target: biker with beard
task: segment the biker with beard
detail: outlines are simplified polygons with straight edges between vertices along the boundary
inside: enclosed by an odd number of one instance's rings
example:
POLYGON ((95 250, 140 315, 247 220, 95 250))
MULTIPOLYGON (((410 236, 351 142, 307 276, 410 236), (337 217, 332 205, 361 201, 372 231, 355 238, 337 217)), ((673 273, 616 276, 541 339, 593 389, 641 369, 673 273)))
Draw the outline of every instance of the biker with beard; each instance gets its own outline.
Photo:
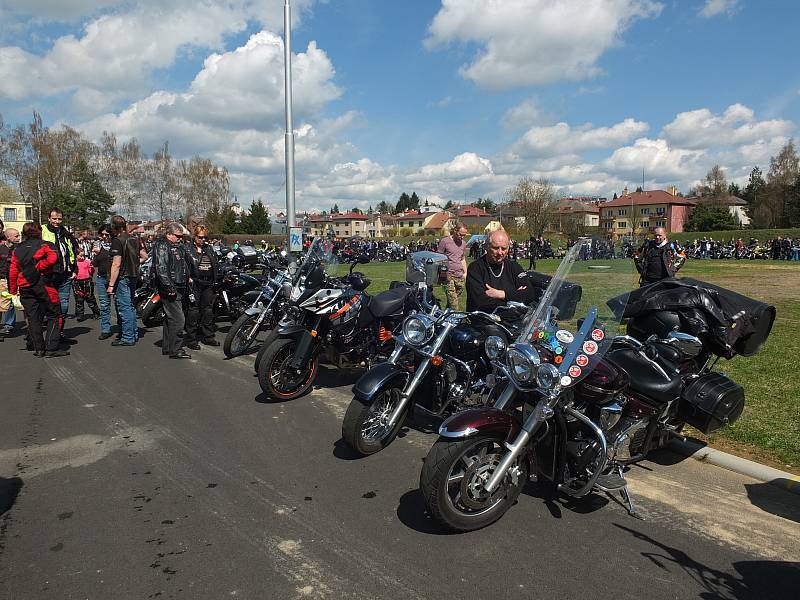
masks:
POLYGON ((486 254, 470 264, 467 270, 466 286, 467 292, 467 311, 479 310, 490 313, 496 308, 509 301, 528 302, 532 291, 528 283, 527 274, 517 262, 508 260, 510 241, 508 234, 502 228, 491 233, 486 241, 486 254))

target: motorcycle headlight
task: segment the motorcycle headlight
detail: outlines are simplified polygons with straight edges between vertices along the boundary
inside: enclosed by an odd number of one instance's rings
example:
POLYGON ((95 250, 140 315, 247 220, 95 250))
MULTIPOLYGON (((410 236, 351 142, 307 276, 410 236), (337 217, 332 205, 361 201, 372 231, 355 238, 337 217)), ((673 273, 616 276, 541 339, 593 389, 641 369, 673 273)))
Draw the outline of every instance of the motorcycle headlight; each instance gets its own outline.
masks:
POLYGON ((487 356, 491 361, 501 357, 506 348, 505 340, 498 336, 487 336, 485 343, 485 351, 487 356))
POLYGON ((434 334, 434 324, 432 320, 425 315, 420 313, 407 317, 403 324, 403 337, 411 344, 417 346, 422 346, 431 340, 434 334))
POLYGON ((539 365, 536 371, 536 378, 538 387, 545 390, 549 390, 555 388, 560 381, 560 374, 558 369, 554 364, 547 363, 539 365))
POLYGON ((293 287, 292 283, 289 281, 287 281, 283 283, 281 287, 283 295, 287 298, 291 298, 292 291, 293 287))
POLYGON ((514 344, 509 347, 507 354, 507 361, 509 369, 509 374, 516 383, 521 386, 532 386, 536 377, 537 368, 540 364, 540 358, 538 352, 532 347, 526 344, 514 344))

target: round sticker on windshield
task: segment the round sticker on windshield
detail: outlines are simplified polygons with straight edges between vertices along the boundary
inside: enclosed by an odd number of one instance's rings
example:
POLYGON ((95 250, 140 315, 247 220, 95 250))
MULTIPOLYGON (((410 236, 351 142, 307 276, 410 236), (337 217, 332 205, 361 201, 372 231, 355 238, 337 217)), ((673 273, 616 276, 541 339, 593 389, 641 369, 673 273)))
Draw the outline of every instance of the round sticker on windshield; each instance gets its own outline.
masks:
POLYGON ((560 381, 561 385, 565 387, 571 385, 572 381, 571 377, 567 376, 563 376, 560 381))
POLYGON ((566 330, 558 330, 556 333, 556 338, 561 342, 568 345, 574 341, 574 337, 572 333, 566 330))
POLYGON ((588 355, 592 355, 596 353, 598 349, 597 343, 588 339, 583 345, 583 352, 588 355))
POLYGON ((568 371, 569 375, 573 378, 577 378, 581 375, 582 371, 580 367, 576 365, 572 365, 569 369, 568 371))
POLYGON ((559 355, 556 355, 554 359, 555 364, 561 364, 563 361, 563 357, 559 355))
POLYGON ((580 367, 585 367, 588 365, 589 359, 587 355, 583 354, 579 354, 576 358, 575 360, 576 364, 580 367))
POLYGON ((598 342, 603 340, 605 336, 604 332, 600 329, 594 329, 591 334, 592 339, 597 342, 598 342))

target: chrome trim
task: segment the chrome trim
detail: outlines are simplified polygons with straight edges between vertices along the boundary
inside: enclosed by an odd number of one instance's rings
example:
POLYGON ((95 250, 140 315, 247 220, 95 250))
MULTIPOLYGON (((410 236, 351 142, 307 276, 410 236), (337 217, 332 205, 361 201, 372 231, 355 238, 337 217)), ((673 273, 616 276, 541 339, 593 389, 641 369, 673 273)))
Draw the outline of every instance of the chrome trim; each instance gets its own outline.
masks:
POLYGON ((574 497, 581 497, 592 491, 599 476, 605 469, 608 459, 608 447, 605 436, 600 428, 587 417, 578 411, 570 407, 563 409, 571 416, 588 426, 596 436, 601 445, 600 456, 600 465, 584 486, 576 490, 564 483, 558 485, 558 489, 574 497))
POLYGON ((458 431, 448 431, 446 428, 446 424, 442 424, 439 429, 439 435, 443 437, 452 438, 460 438, 467 437, 474 434, 479 432, 479 430, 473 427, 468 427, 465 429, 458 431))

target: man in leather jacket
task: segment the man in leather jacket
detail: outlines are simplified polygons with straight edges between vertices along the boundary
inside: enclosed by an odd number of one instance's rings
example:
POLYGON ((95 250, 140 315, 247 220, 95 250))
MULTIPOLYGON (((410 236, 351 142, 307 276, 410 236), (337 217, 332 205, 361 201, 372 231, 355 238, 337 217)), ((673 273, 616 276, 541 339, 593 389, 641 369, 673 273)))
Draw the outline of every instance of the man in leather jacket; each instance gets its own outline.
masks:
POLYGON ((153 270, 155 274, 155 282, 164 307, 164 317, 162 339, 162 354, 175 359, 192 358, 183 348, 183 332, 185 321, 182 303, 190 279, 191 265, 187 256, 186 249, 182 242, 183 228, 179 223, 168 223, 164 229, 164 235, 155 242, 153 250, 153 270))
POLYGON ((635 265, 640 275, 640 285, 646 285, 667 278, 672 278, 682 266, 686 258, 681 248, 675 242, 669 242, 665 229, 661 227, 654 228, 655 239, 646 241, 639 249, 634 258, 635 265))

